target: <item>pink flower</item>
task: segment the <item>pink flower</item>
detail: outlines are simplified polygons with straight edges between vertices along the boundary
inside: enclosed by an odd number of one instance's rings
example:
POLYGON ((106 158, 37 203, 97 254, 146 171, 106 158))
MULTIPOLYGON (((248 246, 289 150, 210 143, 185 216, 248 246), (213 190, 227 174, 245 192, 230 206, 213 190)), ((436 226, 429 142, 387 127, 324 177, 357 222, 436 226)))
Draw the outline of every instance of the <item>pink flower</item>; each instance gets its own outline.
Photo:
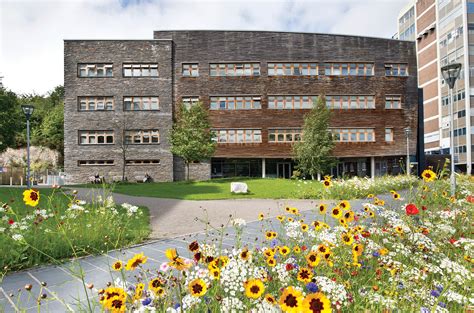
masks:
POLYGON ((168 270, 170 267, 168 263, 167 262, 163 262, 160 266, 160 270, 164 272, 168 271, 168 270))

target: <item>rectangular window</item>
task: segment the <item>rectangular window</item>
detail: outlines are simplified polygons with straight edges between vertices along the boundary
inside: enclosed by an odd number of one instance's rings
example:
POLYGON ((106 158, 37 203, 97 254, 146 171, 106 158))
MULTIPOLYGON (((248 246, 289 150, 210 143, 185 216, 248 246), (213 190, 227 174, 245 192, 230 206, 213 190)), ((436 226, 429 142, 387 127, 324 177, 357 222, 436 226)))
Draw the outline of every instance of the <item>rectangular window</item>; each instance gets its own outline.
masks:
POLYGON ((333 75, 334 76, 374 76, 374 63, 325 63, 325 75, 329 76, 333 75))
POLYGON ((316 104, 318 96, 316 95, 290 95, 286 96, 268 95, 268 108, 271 109, 311 109, 316 104))
POLYGON ((128 63, 124 63, 123 66, 123 76, 126 77, 158 77, 158 65, 157 63, 151 64, 146 64, 128 63))
POLYGON ((269 129, 268 132, 268 142, 275 143, 290 143, 298 141, 300 141, 302 137, 302 129, 269 129))
POLYGON ((401 96, 399 95, 387 95, 385 98, 385 108, 388 109, 401 109, 402 105, 401 100, 401 96))
POLYGON ((326 106, 330 109, 375 109, 375 97, 372 95, 330 95, 326 97, 326 106))
POLYGON ((314 76, 318 75, 318 63, 268 63, 268 76, 314 76))
POLYGON ((199 96, 191 96, 187 97, 182 97, 182 102, 184 106, 188 109, 190 109, 190 108, 198 103, 200 99, 199 96))
POLYGON ((218 76, 231 76, 229 77, 238 76, 260 76, 260 63, 210 63, 210 70, 209 74, 213 77, 218 76))
POLYGON ((261 96, 211 96, 210 99, 210 110, 240 110, 261 109, 261 96))
POLYGON ((160 143, 160 139, 159 132, 158 130, 126 130, 124 133, 125 143, 128 144, 158 144, 160 143))
POLYGON ((159 110, 159 98, 155 96, 146 97, 140 96, 128 96, 123 98, 124 110, 125 111, 148 111, 159 110))
POLYGON ((385 75, 388 76, 408 76, 408 64, 402 63, 391 63, 389 64, 385 64, 385 75))
POLYGON ((114 131, 98 131, 84 130, 80 130, 79 133, 79 144, 82 145, 86 145, 107 144, 114 144, 114 131))
POLYGON ((126 162, 127 165, 155 165, 160 164, 160 160, 158 159, 127 159, 126 162))
POLYGON ((262 143, 261 130, 259 129, 214 129, 213 131, 215 134, 214 140, 218 143, 232 143, 230 144, 239 143, 262 143))
POLYGON ((186 77, 195 77, 199 76, 199 67, 197 63, 183 63, 182 66, 182 75, 186 77))
POLYGON ((385 128, 385 141, 388 142, 392 142, 393 140, 393 129, 391 128, 385 128))
POLYGON ((81 77, 113 77, 113 64, 109 63, 108 64, 100 63, 89 64, 91 63, 87 64, 78 64, 78 76, 81 77))
POLYGON ((113 97, 109 96, 108 97, 88 96, 80 96, 82 97, 78 97, 78 110, 81 111, 100 111, 98 110, 113 111, 114 109, 114 101, 113 97))
POLYGON ((78 162, 78 166, 113 166, 114 164, 114 160, 79 160, 78 162))
POLYGON ((369 129, 356 128, 350 129, 337 129, 335 128, 331 130, 334 140, 338 142, 375 142, 375 136, 374 129, 369 128, 369 129))

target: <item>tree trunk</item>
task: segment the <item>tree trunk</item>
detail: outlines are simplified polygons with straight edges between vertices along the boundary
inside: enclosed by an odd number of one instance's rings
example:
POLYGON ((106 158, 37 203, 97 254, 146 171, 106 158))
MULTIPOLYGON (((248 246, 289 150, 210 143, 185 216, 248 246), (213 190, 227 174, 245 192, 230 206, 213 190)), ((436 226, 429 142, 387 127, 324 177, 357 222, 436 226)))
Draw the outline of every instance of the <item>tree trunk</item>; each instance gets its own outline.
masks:
POLYGON ((122 182, 125 182, 125 176, 126 164, 126 160, 125 151, 123 154, 123 160, 122 175, 122 182))
POLYGON ((186 162, 187 170, 187 181, 189 181, 189 162, 186 162))
POLYGON ((320 181, 321 181, 321 174, 319 171, 317 175, 317 180, 320 181))
POLYGON ((311 174, 311 179, 314 180, 315 179, 314 174, 311 174))

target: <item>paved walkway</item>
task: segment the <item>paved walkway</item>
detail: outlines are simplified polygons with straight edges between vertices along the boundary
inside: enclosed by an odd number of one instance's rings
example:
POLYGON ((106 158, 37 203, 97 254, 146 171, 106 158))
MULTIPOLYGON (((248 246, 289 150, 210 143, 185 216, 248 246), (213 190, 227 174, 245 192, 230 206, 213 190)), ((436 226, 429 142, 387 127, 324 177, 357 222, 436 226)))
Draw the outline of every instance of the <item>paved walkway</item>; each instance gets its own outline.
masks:
MULTIPOLYGON (((314 220, 314 213, 309 211, 322 201, 300 200, 261 200, 257 199, 237 200, 190 201, 128 196, 115 194, 114 198, 117 203, 127 202, 136 205, 144 205, 150 209, 154 238, 160 238, 126 249, 118 251, 112 251, 104 255, 87 257, 71 261, 59 266, 45 266, 7 275, 1 284, 0 291, 0 311, 11 312, 23 311, 28 312, 38 312, 37 300, 39 295, 44 293, 47 297, 42 301, 41 312, 69 312, 88 311, 86 293, 91 298, 97 298, 97 290, 105 286, 107 282, 113 281, 119 274, 110 272, 110 265, 118 259, 125 260, 137 253, 144 252, 149 258, 144 268, 152 270, 158 268, 162 262, 166 261, 164 251, 170 247, 176 247, 181 255, 188 256, 187 245, 194 240, 202 242, 220 242, 220 235, 215 231, 203 232, 204 224, 195 220, 195 217, 206 219, 205 208, 211 225, 218 226, 229 222, 229 215, 245 219, 247 223, 243 236, 242 244, 251 246, 263 239, 259 223, 255 221, 259 212, 268 213, 269 219, 276 222, 275 216, 284 212, 284 207, 288 205, 298 207, 302 213, 303 217, 311 217, 307 220, 314 220), (95 285, 90 289, 85 289, 79 275, 81 268, 85 275, 85 283, 95 285), (24 290, 25 284, 31 284, 33 287, 30 293, 24 290), (47 282, 46 286, 42 287, 41 282, 47 282)), ((222 242, 223 248, 233 248, 235 231, 231 228, 227 228, 222 242)), ((88 199, 94 196, 90 190, 79 190, 79 198, 88 199)), ((362 200, 355 200, 350 202, 353 207, 361 209, 362 200)), ((135 278, 127 276, 127 280, 134 282, 135 278)), ((100 307, 94 307, 93 311, 100 312, 100 307)))

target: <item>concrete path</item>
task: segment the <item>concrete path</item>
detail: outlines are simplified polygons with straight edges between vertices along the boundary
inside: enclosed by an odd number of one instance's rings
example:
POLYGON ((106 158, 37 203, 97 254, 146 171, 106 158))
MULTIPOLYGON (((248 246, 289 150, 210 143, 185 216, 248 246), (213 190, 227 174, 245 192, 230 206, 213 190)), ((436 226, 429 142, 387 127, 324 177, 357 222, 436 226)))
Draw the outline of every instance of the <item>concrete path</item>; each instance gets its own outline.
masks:
MULTIPOLYGON (((196 217, 206 220, 206 214, 210 224, 217 227, 230 221, 229 215, 245 219, 247 223, 242 240, 243 245, 254 246, 263 240, 260 223, 255 221, 261 211, 268 215, 268 221, 277 222, 275 216, 284 213, 284 206, 289 205, 299 208, 304 218, 308 221, 316 218, 313 208, 323 201, 299 200, 261 200, 257 199, 235 200, 190 201, 129 196, 114 194, 115 203, 128 203, 147 206, 150 210, 154 238, 160 238, 126 249, 111 252, 98 256, 92 256, 70 261, 60 266, 46 266, 9 274, 3 279, 0 289, 0 312, 38 312, 37 299, 42 294, 46 295, 40 307, 40 312, 68 312, 89 311, 87 297, 97 300, 97 291, 120 275, 110 270, 111 264, 118 259, 125 261, 136 253, 144 252, 149 258, 144 268, 152 270, 158 268, 166 259, 163 251, 170 247, 176 247, 181 255, 190 257, 186 246, 194 240, 211 243, 222 243, 222 248, 233 248, 235 231, 231 228, 225 229, 222 242, 219 233, 212 230, 205 233, 203 222, 196 221, 196 217), (85 288, 80 277, 81 269, 84 273, 84 283, 93 284, 90 289, 85 288), (33 286, 31 292, 26 292, 24 287, 27 283, 33 286), (46 282, 46 286, 42 286, 41 282, 46 282)), ((78 194, 79 198, 89 199, 97 195, 97 190, 80 189, 78 194)), ((361 200, 355 200, 350 203, 357 211, 362 211, 361 200)), ((92 312, 100 312, 100 307, 91 307, 92 312)), ((136 282, 132 275, 125 277, 131 282, 136 282)), ((383 199, 390 200, 390 196, 382 196, 383 199)))

